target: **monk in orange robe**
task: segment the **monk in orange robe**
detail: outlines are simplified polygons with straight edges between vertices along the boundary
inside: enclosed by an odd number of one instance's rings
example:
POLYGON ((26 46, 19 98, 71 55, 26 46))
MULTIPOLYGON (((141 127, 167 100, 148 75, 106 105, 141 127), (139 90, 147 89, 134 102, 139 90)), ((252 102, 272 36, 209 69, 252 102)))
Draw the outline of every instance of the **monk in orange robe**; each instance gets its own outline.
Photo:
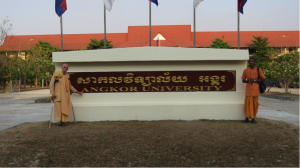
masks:
POLYGON ((248 62, 250 67, 246 69, 243 71, 242 80, 243 83, 247 83, 246 88, 245 96, 244 112, 246 117, 247 118, 241 122, 246 123, 250 122, 249 121, 249 117, 250 118, 253 120, 251 122, 255 124, 257 122, 255 119, 258 109, 259 104, 258 101, 258 97, 260 94, 259 88, 259 84, 257 83, 265 81, 266 78, 263 73, 260 67, 258 72, 257 67, 255 67, 255 60, 254 58, 250 58, 248 62), (259 80, 258 77, 258 73, 259 75, 259 80))
POLYGON ((63 64, 62 67, 62 71, 55 71, 55 72, 51 79, 50 84, 50 94, 52 95, 52 99, 54 102, 54 118, 59 121, 59 126, 67 126, 67 124, 63 122, 69 121, 68 117, 71 113, 70 90, 74 93, 77 93, 81 95, 83 94, 82 92, 78 92, 71 84, 70 80, 69 79, 69 74, 67 74, 68 68, 68 64, 63 64))

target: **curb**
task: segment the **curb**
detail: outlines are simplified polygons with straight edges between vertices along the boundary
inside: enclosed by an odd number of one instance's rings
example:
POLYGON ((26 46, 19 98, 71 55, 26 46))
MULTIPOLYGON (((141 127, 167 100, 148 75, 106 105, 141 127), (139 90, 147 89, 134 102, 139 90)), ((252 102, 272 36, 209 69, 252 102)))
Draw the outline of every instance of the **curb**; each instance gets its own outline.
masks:
POLYGON ((299 97, 289 97, 277 95, 262 94, 260 95, 264 97, 279 99, 282 100, 299 101, 299 97))
MULTIPOLYGON (((279 99, 282 100, 299 101, 299 97, 289 97, 276 95, 262 94, 260 95, 264 97, 279 99)), ((51 100, 42 100, 39 99, 35 100, 35 103, 51 103, 51 100)))
POLYGON ((37 99, 36 101, 35 99, 35 103, 51 103, 51 100, 41 100, 37 99))

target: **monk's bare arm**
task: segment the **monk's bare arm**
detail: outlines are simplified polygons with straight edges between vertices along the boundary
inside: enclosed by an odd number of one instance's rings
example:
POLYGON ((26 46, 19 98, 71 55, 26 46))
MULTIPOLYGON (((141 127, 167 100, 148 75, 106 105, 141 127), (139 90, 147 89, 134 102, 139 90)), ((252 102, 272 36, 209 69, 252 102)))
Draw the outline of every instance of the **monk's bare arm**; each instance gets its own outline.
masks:
POLYGON ((261 79, 255 80, 252 79, 248 80, 242 80, 243 83, 257 83, 265 81, 265 79, 261 79))
POLYGON ((263 82, 267 79, 257 79, 259 80, 255 80, 258 82, 263 82))
POLYGON ((77 93, 78 92, 70 83, 70 89, 73 93, 77 93))
POLYGON ((77 93, 81 95, 84 93, 82 92, 78 92, 70 83, 70 89, 73 93, 77 93))
POLYGON ((244 70, 242 76, 242 82, 245 83, 249 83, 249 82, 246 77, 246 70, 244 70))
POLYGON ((244 79, 241 81, 244 83, 249 83, 249 81, 244 79))

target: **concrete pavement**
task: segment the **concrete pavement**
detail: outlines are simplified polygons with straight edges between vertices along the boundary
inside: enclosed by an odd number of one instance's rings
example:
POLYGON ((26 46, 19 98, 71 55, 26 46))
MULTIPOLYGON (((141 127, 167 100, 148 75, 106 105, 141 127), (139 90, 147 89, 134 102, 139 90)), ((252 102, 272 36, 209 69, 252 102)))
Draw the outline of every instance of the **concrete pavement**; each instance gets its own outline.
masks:
MULTIPOLYGON (((282 100, 278 99, 268 98, 260 96, 259 99, 260 107, 259 105, 259 110, 257 116, 257 117, 261 118, 265 118, 267 119, 283 121, 285 122, 294 124, 299 126, 299 102, 297 101, 282 100)), ((284 88, 273 87, 269 90, 272 92, 276 92, 283 93, 285 92, 284 88)), ((299 96, 299 88, 289 88, 288 91, 293 94, 298 94, 299 96)))
POLYGON ((260 104, 257 116, 259 118, 264 118, 274 120, 283 121, 289 123, 294 124, 299 126, 299 102, 297 101, 282 100, 269 98, 264 97, 260 96, 259 99, 259 104, 260 104))
POLYGON ((50 119, 50 114, 51 104, 49 103, 41 104, 37 104, 35 103, 35 99, 41 98, 45 97, 50 96, 49 89, 45 89, 41 90, 35 90, 31 91, 17 92, 10 94, 0 94, 0 131, 26 122, 31 122, 46 121, 50 119))
MULTIPOLYGON (((19 92, 14 93, 10 94, 0 94, 0 131, 21 124, 25 122, 49 121, 50 116, 51 103, 44 103, 38 104, 34 102, 36 99, 45 97, 50 96, 49 89, 44 89, 42 90, 38 90, 19 92)), ((299 102, 295 101, 281 100, 268 98, 260 96, 259 101, 260 105, 257 117, 259 118, 263 118, 282 121, 289 123, 294 124, 299 126, 299 102)), ((272 88, 271 91, 283 92, 283 89, 279 88, 272 88)), ((293 93, 299 93, 299 89, 291 89, 293 93)))

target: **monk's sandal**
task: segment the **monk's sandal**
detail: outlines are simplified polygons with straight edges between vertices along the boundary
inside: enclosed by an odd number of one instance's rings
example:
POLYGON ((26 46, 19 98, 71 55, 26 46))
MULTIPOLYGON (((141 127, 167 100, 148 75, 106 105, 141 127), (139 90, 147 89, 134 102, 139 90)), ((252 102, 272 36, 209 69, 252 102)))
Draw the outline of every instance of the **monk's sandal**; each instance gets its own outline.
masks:
POLYGON ((248 123, 249 121, 247 117, 246 119, 241 122, 243 123, 248 123))

